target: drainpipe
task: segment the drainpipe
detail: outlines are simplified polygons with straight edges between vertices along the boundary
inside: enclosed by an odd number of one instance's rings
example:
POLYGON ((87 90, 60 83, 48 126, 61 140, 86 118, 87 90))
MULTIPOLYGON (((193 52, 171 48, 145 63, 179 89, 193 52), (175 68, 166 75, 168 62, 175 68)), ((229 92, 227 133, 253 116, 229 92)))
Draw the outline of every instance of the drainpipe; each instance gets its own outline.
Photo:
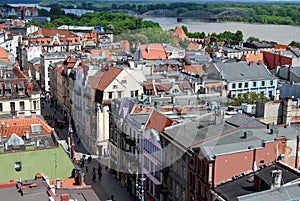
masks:
POLYGON ((297 138, 296 149, 296 157, 295 164, 295 168, 298 169, 299 161, 298 163, 299 158, 298 160, 299 154, 299 145, 300 137, 298 134, 297 138))

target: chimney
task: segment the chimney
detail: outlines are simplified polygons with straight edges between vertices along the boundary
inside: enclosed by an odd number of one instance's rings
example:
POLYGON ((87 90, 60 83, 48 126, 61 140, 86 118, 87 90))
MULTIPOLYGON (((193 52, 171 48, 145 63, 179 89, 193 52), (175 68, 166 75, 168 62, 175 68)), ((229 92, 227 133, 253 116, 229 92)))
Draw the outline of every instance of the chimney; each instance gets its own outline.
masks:
POLYGON ((61 182, 59 178, 56 180, 56 187, 58 190, 61 186, 61 182))
POLYGON ((272 170, 271 173, 271 189, 278 188, 281 186, 282 171, 280 170, 272 170))
POLYGON ((282 124, 284 124, 289 125, 291 121, 291 117, 292 105, 292 98, 290 97, 286 98, 285 97, 283 104, 282 122, 282 124))
POLYGON ((28 139, 30 138, 29 131, 25 131, 25 138, 28 139))
POLYGON ((277 137, 279 133, 279 131, 278 127, 274 127, 270 129, 271 133, 271 134, 275 134, 277 137))
POLYGON ((69 194, 61 194, 61 201, 69 201, 69 194))
POLYGON ((253 132, 250 130, 246 130, 248 131, 244 131, 244 136, 242 136, 246 139, 247 139, 252 136, 253 136, 253 132))
POLYGON ((148 52, 149 54, 150 50, 149 46, 146 46, 146 52, 148 52))

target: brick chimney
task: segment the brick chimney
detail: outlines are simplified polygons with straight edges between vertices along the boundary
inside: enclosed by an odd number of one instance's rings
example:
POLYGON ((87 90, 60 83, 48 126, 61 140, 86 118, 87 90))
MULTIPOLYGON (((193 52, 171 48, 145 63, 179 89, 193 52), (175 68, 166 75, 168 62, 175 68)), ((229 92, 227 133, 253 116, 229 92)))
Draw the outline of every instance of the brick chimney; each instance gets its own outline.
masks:
POLYGON ((69 201, 69 194, 61 194, 61 201, 69 201))

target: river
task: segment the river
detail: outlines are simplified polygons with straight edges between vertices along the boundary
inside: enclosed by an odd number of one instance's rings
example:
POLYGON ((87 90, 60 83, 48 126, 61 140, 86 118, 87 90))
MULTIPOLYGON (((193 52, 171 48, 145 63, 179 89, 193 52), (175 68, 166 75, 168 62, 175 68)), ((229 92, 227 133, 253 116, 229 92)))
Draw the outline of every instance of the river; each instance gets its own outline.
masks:
MULTIPOLYGON (((237 22, 211 22, 203 21, 195 19, 185 19, 181 22, 177 22, 177 18, 147 18, 143 20, 148 20, 158 22, 163 29, 166 30, 173 29, 177 26, 181 26, 183 25, 187 27, 189 32, 205 32, 207 36, 207 34, 215 32, 216 33, 220 33, 226 31, 235 32, 238 30, 242 30, 244 37, 244 41, 251 36, 257 37, 261 40, 272 41, 282 44, 288 45, 291 41, 300 41, 300 26, 279 25, 265 24, 253 24, 237 22)), ((79 15, 81 15, 87 12, 93 12, 93 10, 75 9, 63 9, 67 13, 73 13, 79 15)), ((36 4, 9 4, 15 6, 36 6, 50 11, 50 7, 40 7, 36 4)))
POLYGON ((298 26, 281 25, 263 24, 253 24, 237 22, 210 22, 192 19, 185 19, 181 22, 177 22, 177 18, 147 18, 146 20, 150 20, 159 23, 161 27, 165 30, 173 29, 177 26, 181 26, 183 25, 187 27, 189 32, 205 32, 206 34, 215 32, 216 33, 220 33, 226 31, 235 32, 238 30, 242 30, 244 37, 244 41, 251 36, 257 37, 261 40, 273 41, 282 44, 288 45, 291 41, 295 40, 296 41, 300 41, 300 27, 298 26))

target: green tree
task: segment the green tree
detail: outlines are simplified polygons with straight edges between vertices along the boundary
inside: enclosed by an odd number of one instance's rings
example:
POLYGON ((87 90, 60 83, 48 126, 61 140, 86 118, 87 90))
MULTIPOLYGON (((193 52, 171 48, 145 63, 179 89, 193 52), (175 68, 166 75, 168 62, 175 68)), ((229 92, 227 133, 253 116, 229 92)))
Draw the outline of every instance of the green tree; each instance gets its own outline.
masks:
POLYGON ((289 44, 289 46, 293 47, 297 47, 300 48, 300 42, 295 41, 291 41, 289 44))
POLYGON ((258 42, 261 40, 259 38, 252 36, 251 36, 245 41, 249 42, 254 41, 254 42, 258 42))
POLYGON ((38 21, 35 20, 31 20, 25 23, 27 25, 31 25, 38 26, 39 25, 38 21))
POLYGON ((179 43, 180 47, 183 47, 181 48, 187 49, 189 45, 188 41, 184 39, 179 39, 179 43))
POLYGON ((181 27, 185 33, 186 35, 190 32, 188 32, 188 28, 186 26, 182 25, 181 27))

